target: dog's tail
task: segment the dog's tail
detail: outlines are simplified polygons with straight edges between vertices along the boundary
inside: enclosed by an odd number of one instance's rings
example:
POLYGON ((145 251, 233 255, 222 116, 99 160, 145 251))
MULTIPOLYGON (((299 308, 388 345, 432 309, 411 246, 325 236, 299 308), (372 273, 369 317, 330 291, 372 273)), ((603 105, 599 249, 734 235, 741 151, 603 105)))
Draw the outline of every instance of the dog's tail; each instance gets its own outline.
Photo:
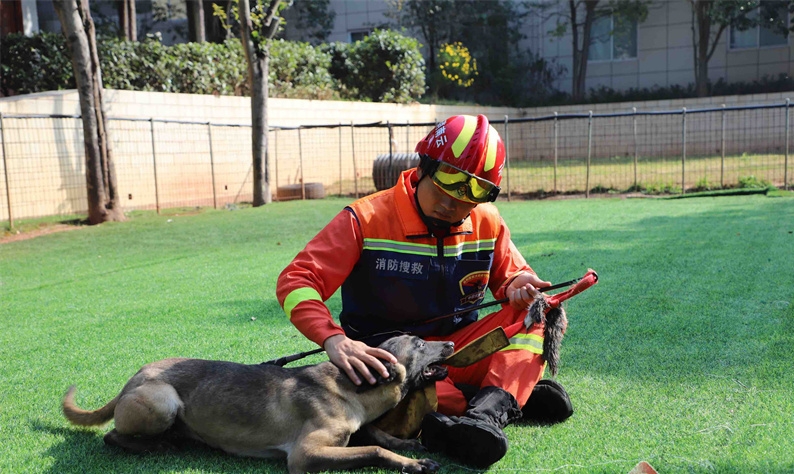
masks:
POLYGON ((74 399, 76 388, 73 384, 68 390, 63 399, 62 406, 63 412, 65 416, 71 423, 82 426, 92 426, 101 425, 111 420, 114 416, 114 411, 120 397, 120 395, 116 397, 104 406, 94 411, 84 410, 76 406, 74 399))

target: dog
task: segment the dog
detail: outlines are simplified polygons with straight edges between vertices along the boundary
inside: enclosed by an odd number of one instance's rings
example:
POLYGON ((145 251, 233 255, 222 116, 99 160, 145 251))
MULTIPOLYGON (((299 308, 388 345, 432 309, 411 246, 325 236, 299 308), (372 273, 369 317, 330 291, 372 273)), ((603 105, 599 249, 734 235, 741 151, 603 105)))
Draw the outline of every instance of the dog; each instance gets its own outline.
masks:
POLYGON ((104 436, 105 443, 133 452, 153 452, 171 448, 170 438, 187 437, 231 454, 254 457, 286 457, 290 474, 328 470, 354 469, 375 466, 410 473, 436 472, 441 465, 430 459, 413 459, 397 454, 392 450, 424 450, 419 441, 398 439, 369 424, 398 404, 409 391, 427 386, 446 377, 447 369, 439 364, 454 352, 453 342, 428 342, 414 336, 402 335, 386 341, 379 346, 396 356, 397 364, 386 364, 390 374, 388 378, 380 376, 377 384, 356 386, 340 369, 330 362, 295 368, 285 368, 270 364, 246 365, 230 362, 177 358, 161 360, 144 366, 127 383, 116 397, 101 408, 90 412, 77 407, 74 400, 75 386, 70 387, 62 402, 63 413, 72 424, 84 426, 102 425, 115 417, 115 427, 104 436), (351 435, 359 430, 376 444, 371 446, 348 446, 351 435))

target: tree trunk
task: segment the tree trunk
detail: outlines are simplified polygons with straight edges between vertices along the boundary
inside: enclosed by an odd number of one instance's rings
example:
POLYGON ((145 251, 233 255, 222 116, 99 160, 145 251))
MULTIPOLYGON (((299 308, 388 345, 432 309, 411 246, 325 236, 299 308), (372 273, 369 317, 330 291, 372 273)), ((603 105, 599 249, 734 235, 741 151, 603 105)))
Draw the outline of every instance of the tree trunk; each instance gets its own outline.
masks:
POLYGON ((221 43, 228 39, 227 32, 223 27, 219 18, 214 16, 212 7, 213 3, 222 7, 224 11, 228 12, 230 3, 228 0, 216 0, 213 2, 203 2, 204 12, 204 28, 206 41, 212 42, 221 43))
POLYGON ((108 221, 124 221, 124 215, 118 201, 116 179, 107 129, 107 124, 103 109, 103 89, 98 57, 94 25, 88 6, 88 0, 54 0, 53 4, 60 20, 71 57, 80 101, 86 161, 86 177, 89 221, 92 225, 108 221))
POLYGON ((249 61, 249 75, 251 82, 252 132, 253 162, 253 181, 254 188, 253 203, 255 207, 270 203, 272 199, 269 183, 268 128, 268 117, 267 110, 268 86, 269 50, 262 57, 258 56, 249 61))
POLYGON ((595 10, 599 0, 588 0, 584 2, 585 6, 585 17, 582 25, 581 40, 579 38, 579 25, 577 22, 577 17, 578 3, 574 0, 569 0, 569 4, 571 19, 571 24, 573 39, 573 66, 572 99, 576 101, 584 100, 586 93, 587 64, 591 39, 591 35, 592 25, 595 19, 595 10), (579 46, 580 41, 581 43, 581 49, 579 46))
POLYGON ((698 97, 706 97, 709 93, 708 67, 709 57, 708 51, 709 47, 711 32, 711 24, 709 10, 709 2, 701 0, 693 0, 693 32, 695 67, 695 76, 696 92, 698 97))
POLYGON ((192 42, 206 42, 205 16, 204 0, 188 0, 187 5, 188 31, 188 39, 192 42))
POLYGON ((268 123, 267 110, 268 88, 269 47, 269 41, 275 34, 278 24, 278 19, 272 16, 281 0, 272 0, 259 37, 256 41, 252 34, 254 27, 250 13, 249 0, 239 0, 239 13, 241 28, 241 38, 248 66, 248 71, 251 93, 253 176, 253 206, 257 207, 271 202, 272 198, 270 189, 268 163, 268 123))
POLYGON ((136 4, 135 0, 124 0, 118 4, 119 11, 119 15, 122 37, 127 40, 132 41, 137 41, 137 19, 136 4))

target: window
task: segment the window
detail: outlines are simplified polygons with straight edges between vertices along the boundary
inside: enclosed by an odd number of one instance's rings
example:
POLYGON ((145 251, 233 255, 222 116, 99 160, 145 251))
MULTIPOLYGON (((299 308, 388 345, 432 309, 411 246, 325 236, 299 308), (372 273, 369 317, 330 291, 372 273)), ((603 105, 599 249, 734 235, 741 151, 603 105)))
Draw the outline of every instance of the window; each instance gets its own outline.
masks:
POLYGON ((351 31, 349 32, 350 42, 351 43, 352 43, 363 40, 366 37, 373 31, 369 29, 365 29, 367 30, 363 30, 351 31))
POLYGON ((756 9, 747 14, 747 18, 753 22, 758 21, 759 13, 762 18, 758 25, 742 31, 732 25, 730 32, 729 45, 730 49, 741 49, 787 45, 788 39, 786 32, 788 25, 788 18, 787 3, 781 2, 779 3, 765 3, 756 9))
POLYGON ((636 20, 625 19, 615 14, 599 18, 593 23, 591 31, 591 42, 588 54, 588 61, 600 61, 632 59, 637 57, 637 24, 636 20))

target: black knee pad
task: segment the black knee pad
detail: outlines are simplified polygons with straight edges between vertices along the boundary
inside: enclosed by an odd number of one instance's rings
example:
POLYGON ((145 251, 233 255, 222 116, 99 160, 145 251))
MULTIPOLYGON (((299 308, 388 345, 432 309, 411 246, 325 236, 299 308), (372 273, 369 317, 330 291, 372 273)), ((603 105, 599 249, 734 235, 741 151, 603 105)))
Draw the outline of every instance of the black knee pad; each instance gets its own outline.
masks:
POLYGON ((563 387, 557 381, 545 379, 539 381, 534 388, 532 393, 527 402, 522 409, 523 417, 523 421, 532 423, 545 424, 554 424, 562 422, 569 418, 573 413, 573 408, 569 396, 563 387))

